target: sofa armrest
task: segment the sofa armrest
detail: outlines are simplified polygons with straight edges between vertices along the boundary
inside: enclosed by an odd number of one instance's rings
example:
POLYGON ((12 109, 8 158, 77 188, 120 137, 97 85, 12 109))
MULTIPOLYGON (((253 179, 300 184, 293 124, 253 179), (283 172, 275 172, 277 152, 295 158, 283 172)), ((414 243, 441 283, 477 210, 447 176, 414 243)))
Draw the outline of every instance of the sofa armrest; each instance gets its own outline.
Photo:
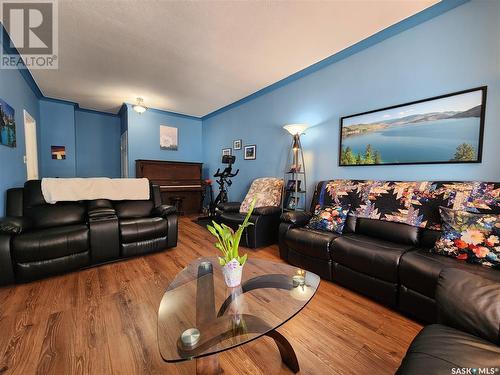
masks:
POLYGON ((167 221, 168 230, 167 235, 167 248, 177 247, 178 233, 178 215, 174 214, 170 214, 162 217, 167 221))
POLYGON ((175 207, 171 205, 167 205, 163 204, 164 205, 157 206, 154 210, 154 214, 162 217, 165 218, 170 215, 176 214, 177 212, 175 207))
POLYGON ((275 215, 280 215, 281 213, 281 209, 280 207, 272 206, 261 206, 263 207, 258 207, 254 208, 252 215, 262 215, 266 216, 275 215))
POLYGON ((15 280, 14 276, 13 263, 11 255, 11 235, 0 232, 0 286, 6 285, 13 284, 15 280))
POLYGON ((13 234, 19 234, 26 231, 30 229, 31 225, 29 219, 22 217, 4 217, 0 219, 0 233, 12 235, 13 234))
POLYGON ((290 211, 288 212, 284 212, 281 216, 281 222, 285 223, 289 223, 296 227, 301 227, 306 225, 310 220, 312 216, 310 213, 301 211, 290 211))
MULTIPOLYGON (((436 294, 436 299, 438 311, 438 321, 457 329, 462 330, 500 345, 500 282, 491 280, 459 269, 448 268, 443 270, 440 274, 436 294)), ((499 271, 491 269, 492 274, 499 271)))
POLYGON ((217 205, 217 209, 223 212, 232 213, 234 212, 235 213, 239 212, 241 206, 241 202, 222 202, 224 203, 220 203, 217 205))

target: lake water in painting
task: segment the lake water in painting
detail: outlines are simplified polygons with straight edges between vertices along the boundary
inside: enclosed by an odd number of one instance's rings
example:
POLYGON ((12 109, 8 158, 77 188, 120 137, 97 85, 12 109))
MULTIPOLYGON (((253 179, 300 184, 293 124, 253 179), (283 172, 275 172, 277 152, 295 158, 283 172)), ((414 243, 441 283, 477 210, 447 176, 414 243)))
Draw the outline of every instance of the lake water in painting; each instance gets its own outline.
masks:
MULTIPOLYGON (((364 153, 368 143, 381 154, 382 163, 414 163, 431 161, 448 161, 452 159, 458 146, 464 143, 472 144, 476 149, 479 142, 479 118, 475 117, 467 117, 469 118, 448 119, 390 126, 381 130, 368 132, 364 134, 344 137, 342 141, 342 148, 350 147, 354 154, 364 153)), ((475 149, 476 157, 479 150, 475 149)))

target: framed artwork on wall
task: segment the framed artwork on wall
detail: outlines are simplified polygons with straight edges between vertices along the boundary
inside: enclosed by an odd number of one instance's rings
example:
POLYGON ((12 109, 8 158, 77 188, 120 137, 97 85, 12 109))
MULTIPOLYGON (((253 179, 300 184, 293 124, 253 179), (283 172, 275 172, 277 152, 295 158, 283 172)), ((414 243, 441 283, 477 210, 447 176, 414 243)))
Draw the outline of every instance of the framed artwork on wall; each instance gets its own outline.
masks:
POLYGON ((222 149, 222 156, 231 156, 232 154, 232 149, 230 148, 224 148, 226 149, 222 149))
POLYGON ((472 89, 408 103, 348 116, 341 117, 340 125, 339 166, 395 165, 453 163, 480 163, 482 158, 482 150, 487 86, 472 89))
POLYGON ((16 147, 17 140, 16 139, 15 110, 8 104, 4 100, 0 99, 0 144, 10 147, 16 147))
POLYGON ((233 149, 236 150, 241 150, 242 148, 242 140, 240 139, 238 140, 234 140, 233 143, 233 149))
POLYGON ((244 147, 244 160, 255 160, 256 158, 256 145, 248 145, 244 147))
POLYGON ((66 159, 65 146, 51 146, 51 158, 55 160, 64 160, 66 159))
POLYGON ((160 125, 160 148, 163 150, 169 150, 174 151, 178 150, 178 128, 165 125, 160 125))

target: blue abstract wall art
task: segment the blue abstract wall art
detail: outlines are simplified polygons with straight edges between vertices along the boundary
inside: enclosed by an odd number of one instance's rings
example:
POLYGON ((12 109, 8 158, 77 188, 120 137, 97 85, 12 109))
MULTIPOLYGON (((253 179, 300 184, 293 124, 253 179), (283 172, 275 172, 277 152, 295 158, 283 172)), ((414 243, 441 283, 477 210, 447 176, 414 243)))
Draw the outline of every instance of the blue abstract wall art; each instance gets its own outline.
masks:
POLYGON ((8 104, 4 100, 0 99, 0 144, 11 147, 16 147, 16 133, 15 116, 15 112, 13 108, 8 104))

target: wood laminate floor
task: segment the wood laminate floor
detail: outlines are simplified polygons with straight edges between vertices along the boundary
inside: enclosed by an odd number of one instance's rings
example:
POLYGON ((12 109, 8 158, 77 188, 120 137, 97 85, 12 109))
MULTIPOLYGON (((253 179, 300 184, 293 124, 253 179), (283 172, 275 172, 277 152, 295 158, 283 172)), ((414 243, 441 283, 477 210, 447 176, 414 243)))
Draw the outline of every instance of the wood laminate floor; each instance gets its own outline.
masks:
MULTIPOLYGON (((194 361, 177 364, 167 364, 162 361, 157 348, 157 311, 163 292, 179 271, 191 261, 201 256, 214 255, 213 240, 207 231, 184 217, 180 219, 178 247, 170 250, 27 284, 0 288, 0 374, 94 374, 194 374, 194 361)), ((419 324, 393 311, 349 290, 323 280, 316 295, 305 309, 279 329, 291 342, 298 356, 302 374, 392 374, 398 366, 410 342, 421 328, 419 324)), ((290 374, 289 370, 281 363, 278 349, 270 338, 262 338, 219 355, 224 374, 290 374)), ((249 256, 279 261, 278 249, 275 245, 263 249, 248 250, 249 256)))

